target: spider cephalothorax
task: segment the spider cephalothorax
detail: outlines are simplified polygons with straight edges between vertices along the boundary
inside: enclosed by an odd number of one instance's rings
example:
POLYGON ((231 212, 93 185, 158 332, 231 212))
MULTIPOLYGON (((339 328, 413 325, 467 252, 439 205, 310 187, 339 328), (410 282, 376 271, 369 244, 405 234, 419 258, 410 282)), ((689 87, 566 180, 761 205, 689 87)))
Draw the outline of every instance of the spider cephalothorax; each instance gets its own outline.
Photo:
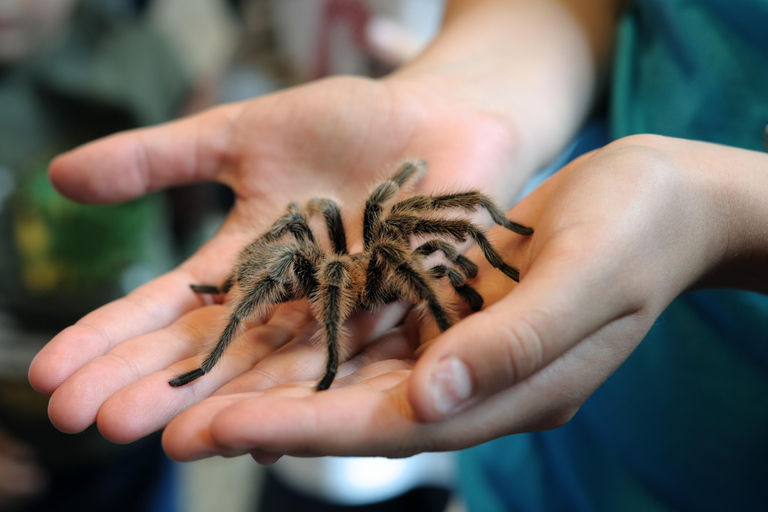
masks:
POLYGON ((522 235, 531 235, 532 229, 508 220, 500 209, 486 196, 476 191, 437 195, 415 195, 396 202, 385 212, 385 207, 401 190, 406 183, 415 181, 427 169, 424 161, 408 161, 400 165, 392 177, 378 185, 366 202, 363 219, 363 251, 355 254, 348 252, 345 230, 338 205, 330 199, 313 199, 303 208, 291 203, 286 214, 279 218, 270 229, 241 252, 231 274, 222 286, 192 285, 194 292, 217 294, 232 291, 236 296, 229 320, 216 345, 198 369, 186 373, 170 381, 172 387, 182 386, 200 377, 212 369, 245 320, 262 316, 270 306, 308 296, 314 314, 322 328, 328 348, 327 372, 317 385, 317 391, 331 387, 338 368, 340 328, 354 310, 373 308, 400 299, 425 304, 441 332, 451 327, 451 317, 434 290, 440 278, 446 277, 457 294, 476 312, 482 307, 483 299, 465 280, 476 276, 478 267, 451 244, 464 242, 469 237, 478 245, 489 263, 515 281, 519 278, 518 270, 505 263, 491 245, 481 229, 465 218, 441 218, 435 214, 453 210, 472 212, 479 208, 485 209, 495 223, 522 235), (333 253, 328 254, 321 249, 308 222, 309 218, 319 213, 324 217, 333 253), (438 251, 442 252, 447 263, 429 267, 425 258, 438 251), (427 238, 425 242, 412 249, 412 237, 427 238))

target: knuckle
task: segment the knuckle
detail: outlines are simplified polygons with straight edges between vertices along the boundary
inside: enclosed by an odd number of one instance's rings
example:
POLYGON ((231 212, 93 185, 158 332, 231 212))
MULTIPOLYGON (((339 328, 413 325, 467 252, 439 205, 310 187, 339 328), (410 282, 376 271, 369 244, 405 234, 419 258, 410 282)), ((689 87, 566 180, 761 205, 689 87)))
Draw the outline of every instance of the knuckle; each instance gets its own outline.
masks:
POLYGON ((107 360, 112 361, 118 367, 124 369, 130 376, 133 382, 137 381, 143 376, 143 372, 137 363, 129 357, 121 354, 113 350, 102 356, 107 360))
POLYGON ((519 382, 534 373, 541 365, 544 359, 544 342, 542 334, 533 322, 525 318, 517 318, 513 323, 506 325, 502 331, 498 341, 501 346, 499 353, 504 363, 504 372, 511 382, 519 382))
POLYGON ((260 366, 257 366, 248 372, 249 374, 249 389, 260 391, 266 390, 282 384, 282 380, 260 366))
POLYGON ((89 322, 83 319, 63 331, 60 336, 69 340, 75 341, 79 341, 85 338, 94 341, 99 344, 101 350, 105 352, 110 349, 113 345, 112 339, 106 331, 96 323, 89 322))
POLYGON ((158 302, 156 298, 147 293, 143 292, 141 289, 137 289, 125 297, 126 303, 136 308, 142 315, 151 320, 153 324, 159 327, 167 323, 167 319, 164 316, 164 307, 158 302))
POLYGON ((151 189, 151 154, 148 142, 141 131, 135 134, 134 155, 133 154, 134 164, 131 168, 133 172, 132 177, 137 188, 144 192, 149 192, 151 189))

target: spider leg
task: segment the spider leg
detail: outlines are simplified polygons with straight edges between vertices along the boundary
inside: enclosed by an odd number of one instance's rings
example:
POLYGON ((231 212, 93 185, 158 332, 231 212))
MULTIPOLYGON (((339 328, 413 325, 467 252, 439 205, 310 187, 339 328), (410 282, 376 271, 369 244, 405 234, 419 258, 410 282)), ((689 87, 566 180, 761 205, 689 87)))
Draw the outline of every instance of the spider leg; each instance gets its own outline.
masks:
POLYGON ((429 309, 436 322, 441 333, 453 325, 447 311, 440 302, 435 292, 428 281, 428 275, 425 275, 407 262, 403 262, 393 269, 395 274, 401 278, 406 286, 410 288, 415 295, 422 301, 426 302, 429 309))
POLYGON ((515 281, 519 281, 519 270, 507 264, 496 251, 480 228, 468 221, 464 220, 424 219, 417 218, 412 227, 406 234, 434 234, 448 236, 460 242, 465 240, 467 235, 471 237, 478 245, 483 253, 487 261, 493 266, 515 281))
MULTIPOLYGON (((199 368, 183 374, 168 382, 171 386, 178 387, 193 381, 210 371, 219 360, 234 337, 243 321, 253 314, 255 310, 288 301, 313 292, 317 285, 314 275, 314 266, 309 248, 301 248, 297 246, 287 246, 279 251, 275 247, 275 255, 269 260, 269 268, 254 275, 244 276, 238 279, 242 288, 245 283, 250 289, 235 307, 226 326, 220 336, 216 345, 203 362, 199 368)), ((231 286, 232 279, 227 279, 231 286)))
POLYGON ((269 277, 261 281, 238 303, 229 320, 216 345, 203 362, 200 367, 179 376, 169 382, 172 387, 182 386, 197 379, 210 371, 220 359, 229 344, 235 336, 242 322, 259 306, 279 303, 291 299, 278 282, 269 277))
MULTIPOLYGON (((253 261, 252 256, 260 253, 289 233, 293 235, 296 241, 303 245, 316 244, 314 236, 308 223, 305 215, 294 202, 288 205, 288 211, 274 222, 270 229, 264 233, 242 250, 235 265, 236 268, 247 262, 252 265, 259 261, 253 261)), ((231 284, 238 280, 236 275, 235 275, 231 284)))
POLYGON ((348 263, 340 260, 332 260, 323 265, 318 272, 320 284, 311 300, 313 309, 324 330, 328 349, 328 357, 326 365, 326 372, 316 387, 317 392, 330 388, 338 370, 339 362, 339 340, 342 324, 354 309, 355 304, 354 293, 351 287, 352 279, 348 263))
POLYGON ((387 296, 384 281, 384 274, 387 267, 383 259, 379 257, 377 247, 372 253, 369 263, 366 269, 366 280, 363 295, 363 303, 364 307, 369 308, 385 303, 387 296))
POLYGON ((370 258, 366 266, 365 282, 361 299, 363 307, 369 309, 384 304, 390 303, 401 298, 401 293, 390 281, 391 269, 404 261, 410 250, 406 244, 401 244, 391 241, 387 243, 377 243, 370 251, 370 258))
POLYGON ((434 252, 441 251, 447 259, 460 268, 465 276, 469 278, 473 278, 477 276, 478 269, 477 265, 458 251, 454 246, 442 240, 431 240, 416 248, 412 253, 424 256, 428 256, 434 252))
POLYGON ((429 275, 436 279, 448 276, 450 283, 456 292, 469 306, 472 311, 479 311, 482 307, 484 302, 482 296, 471 286, 467 283, 465 277, 459 272, 444 265, 437 265, 429 270, 429 275))
POLYGON ((347 246, 346 236, 340 210, 338 206, 333 200, 325 198, 314 198, 308 204, 307 209, 310 215, 317 213, 322 213, 325 218, 327 228, 329 236, 333 249, 336 254, 349 254, 347 246))
POLYGON ((520 273, 518 269, 507 264, 496 251, 483 232, 478 228, 470 223, 468 230, 469 236, 474 239, 480 248, 488 262, 494 267, 498 269, 515 282, 519 282, 520 273))
POLYGON ((405 245, 401 246, 395 243, 379 243, 371 249, 371 259, 368 266, 365 296, 367 300, 367 307, 374 306, 382 303, 398 287, 392 287, 384 280, 385 276, 393 276, 401 282, 406 292, 410 291, 418 301, 426 303, 441 332, 449 328, 452 324, 448 313, 439 300, 433 288, 429 283, 430 276, 417 267, 410 264, 406 259, 410 252, 405 245), (378 280, 371 281, 371 277, 378 277, 378 280))
POLYGON ((397 288, 387 284, 384 281, 382 272, 387 272, 384 266, 377 266, 373 267, 369 267, 363 295, 363 306, 369 309, 376 306, 389 304, 398 300, 402 297, 397 288))
POLYGON ((488 196, 476 191, 464 192, 437 196, 429 195, 419 195, 408 198, 393 205, 391 213, 404 213, 419 214, 432 212, 445 209, 462 209, 469 212, 474 211, 479 207, 486 209, 494 223, 521 235, 529 235, 533 233, 532 229, 507 219, 504 213, 488 196))
POLYGON ((291 233, 300 244, 316 244, 314 236, 304 215, 294 202, 288 206, 288 212, 278 219, 267 232, 262 235, 242 250, 235 265, 235 270, 220 287, 213 285, 199 284, 191 284, 190 287, 193 292, 203 294, 226 294, 236 282, 241 280, 245 269, 252 273, 264 268, 266 262, 264 258, 254 256, 262 253, 268 247, 276 242, 286 234, 291 233))
POLYGON ((219 287, 212 285, 200 285, 190 284, 190 288, 191 288, 193 292, 200 294, 210 294, 214 295, 223 293, 219 287))
POLYGON ((446 236, 458 242, 464 242, 469 232, 470 221, 462 219, 422 219, 414 216, 406 215, 399 215, 391 217, 393 227, 401 231, 402 236, 407 237, 410 235, 437 235, 446 236))
POLYGON ((314 242, 314 236, 309 226, 305 215, 296 203, 290 203, 286 214, 276 220, 268 231, 262 235, 245 248, 253 247, 270 243, 278 240, 288 233, 292 233, 298 242, 314 242))
POLYGON ((426 170, 426 162, 422 160, 416 161, 406 161, 398 168, 393 176, 388 180, 383 182, 376 187, 367 200, 365 205, 363 221, 363 238, 365 250, 369 248, 374 239, 374 233, 382 215, 383 209, 383 205, 397 194, 405 183, 412 179, 421 175, 426 170))
POLYGON ((230 290, 234 280, 234 275, 230 274, 230 275, 223 284, 223 285, 219 287, 212 285, 200 285, 190 284, 190 288, 196 293, 201 294, 226 294, 230 290))

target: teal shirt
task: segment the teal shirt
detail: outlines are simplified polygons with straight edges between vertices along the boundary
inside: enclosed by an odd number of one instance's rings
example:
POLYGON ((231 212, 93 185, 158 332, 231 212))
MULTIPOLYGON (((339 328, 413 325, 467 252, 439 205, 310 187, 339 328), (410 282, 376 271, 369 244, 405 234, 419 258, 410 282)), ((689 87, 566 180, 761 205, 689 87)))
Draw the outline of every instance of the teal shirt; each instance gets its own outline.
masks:
POLYGON ((638 133, 649 133, 714 142, 757 150, 761 149, 762 132, 768 123, 768 0, 642 0, 636 2, 622 21, 619 33, 611 96, 611 137, 616 138, 638 133))
MULTIPOLYGON (((768 510, 768 315, 768 297, 750 293, 722 290, 687 294, 672 303, 632 355, 584 405, 570 423, 556 430, 507 437, 461 453, 462 484, 470 510, 488 512, 507 510, 522 512, 576 511, 590 512, 768 510)), ((612 139, 637 133, 655 133, 760 150, 762 132, 768 121, 768 0, 644 0, 633 3, 620 28, 609 116, 609 131, 612 139)))

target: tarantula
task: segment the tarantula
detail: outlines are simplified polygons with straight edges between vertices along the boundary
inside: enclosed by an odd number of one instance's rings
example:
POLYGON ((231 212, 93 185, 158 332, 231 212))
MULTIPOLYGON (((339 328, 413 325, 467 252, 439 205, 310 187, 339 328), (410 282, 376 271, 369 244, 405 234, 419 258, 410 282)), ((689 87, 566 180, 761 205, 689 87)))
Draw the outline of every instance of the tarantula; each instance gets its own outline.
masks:
POLYGON ((344 226, 337 203, 329 199, 312 199, 304 209, 295 204, 262 235, 241 252, 230 275, 221 287, 206 285, 191 285, 193 292, 205 294, 227 293, 234 286, 240 297, 234 305, 228 322, 214 347, 199 368, 183 374, 168 383, 174 387, 182 386, 204 375, 214 367, 244 320, 262 316, 270 306, 308 296, 314 314, 323 329, 328 349, 326 372, 316 387, 318 391, 328 389, 334 380, 339 364, 339 338, 342 324, 353 311, 371 309, 403 298, 415 303, 425 303, 441 332, 452 326, 450 316, 434 291, 437 281, 446 276, 455 291, 474 312, 483 306, 483 297, 465 281, 476 276, 478 267, 447 241, 464 242, 469 237, 479 246, 489 263, 515 281, 519 279, 519 271, 505 263, 489 242, 482 230, 467 219, 427 216, 447 210, 475 211, 478 207, 485 209, 495 223, 521 235, 532 235, 532 229, 508 220, 501 209, 486 196, 476 191, 436 195, 417 195, 395 202, 385 214, 385 205, 397 195, 406 183, 416 181, 426 169, 425 161, 406 161, 399 166, 393 176, 376 187, 366 202, 363 219, 363 251, 349 254, 344 226), (323 253, 307 220, 320 213, 324 218, 333 254, 323 253), (439 250, 452 265, 438 264, 428 268, 426 258, 439 250), (412 249, 412 236, 433 238, 412 249))

